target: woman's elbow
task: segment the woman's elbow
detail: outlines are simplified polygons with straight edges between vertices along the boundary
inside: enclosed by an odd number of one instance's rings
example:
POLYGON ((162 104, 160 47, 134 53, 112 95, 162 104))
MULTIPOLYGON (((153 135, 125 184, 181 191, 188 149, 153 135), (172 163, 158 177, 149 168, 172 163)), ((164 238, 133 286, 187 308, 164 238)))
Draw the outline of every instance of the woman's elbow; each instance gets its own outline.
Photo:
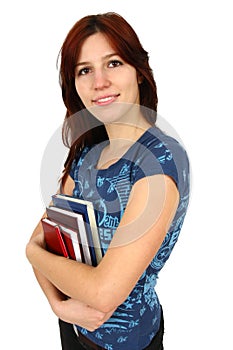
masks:
POLYGON ((109 289, 102 285, 99 289, 96 295, 96 300, 98 308, 102 313, 108 314, 114 311, 117 307, 123 303, 126 298, 118 293, 116 289, 109 289))

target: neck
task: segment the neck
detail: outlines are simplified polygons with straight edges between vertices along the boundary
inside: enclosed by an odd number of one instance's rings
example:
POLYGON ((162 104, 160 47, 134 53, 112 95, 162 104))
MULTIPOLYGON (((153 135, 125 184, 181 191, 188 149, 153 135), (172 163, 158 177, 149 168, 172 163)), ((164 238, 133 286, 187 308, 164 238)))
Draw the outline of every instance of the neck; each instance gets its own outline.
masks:
POLYGON ((132 141, 130 142, 134 142, 152 125, 140 114, 133 120, 121 122, 123 121, 121 121, 108 124, 104 124, 109 138, 110 143, 110 147, 113 140, 114 141, 114 145, 116 140, 118 140, 123 143, 125 139, 126 142, 132 141))
POLYGON ((141 121, 138 125, 115 123, 105 125, 109 138, 110 144, 103 149, 97 165, 97 169, 105 169, 114 163, 125 154, 128 149, 134 144, 151 125, 143 118, 143 122, 141 121))
POLYGON ((149 123, 143 127, 134 126, 132 125, 121 124, 111 124, 105 125, 106 129, 108 133, 110 143, 102 150, 101 155, 98 161, 97 168, 100 169, 105 169, 120 159, 127 151, 141 136, 151 125, 149 123))
POLYGON ((129 141, 134 142, 151 126, 149 125, 148 125, 144 127, 130 125, 122 124, 114 124, 114 127, 111 123, 111 125, 106 125, 106 128, 111 146, 114 140, 114 144, 115 144, 117 140, 123 143, 124 141, 129 142, 129 141))

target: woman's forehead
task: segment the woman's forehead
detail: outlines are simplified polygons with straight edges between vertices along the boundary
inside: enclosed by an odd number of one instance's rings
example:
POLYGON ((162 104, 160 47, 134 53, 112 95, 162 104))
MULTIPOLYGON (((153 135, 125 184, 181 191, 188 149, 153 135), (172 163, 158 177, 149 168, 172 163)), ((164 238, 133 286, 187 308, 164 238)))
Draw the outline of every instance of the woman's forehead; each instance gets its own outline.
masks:
POLYGON ((93 34, 86 39, 82 45, 81 48, 78 58, 77 63, 86 62, 101 58, 109 58, 107 57, 115 54, 118 54, 111 43, 110 42, 109 38, 108 38, 103 34, 99 32, 94 34, 93 34))

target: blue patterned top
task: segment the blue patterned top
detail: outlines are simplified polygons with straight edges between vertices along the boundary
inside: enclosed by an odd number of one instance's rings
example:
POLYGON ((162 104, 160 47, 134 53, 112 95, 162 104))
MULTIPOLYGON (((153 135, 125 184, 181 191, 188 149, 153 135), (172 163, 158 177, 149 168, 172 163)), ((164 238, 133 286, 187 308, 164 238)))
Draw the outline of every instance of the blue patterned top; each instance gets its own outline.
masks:
POLYGON ((160 303, 155 288, 159 272, 169 257, 179 235, 187 209, 189 196, 189 164, 187 154, 181 145, 173 138, 166 135, 156 127, 151 127, 130 147, 123 157, 106 169, 98 170, 96 166, 102 151, 108 141, 89 147, 85 147, 78 158, 74 160, 70 174, 76 183, 72 196, 92 201, 95 207, 97 223, 101 242, 104 252, 106 252, 123 214, 133 185, 141 178, 157 174, 164 174, 170 176, 176 183, 180 196, 179 204, 173 221, 159 250, 123 304, 119 306, 110 319, 94 332, 90 332, 77 326, 78 330, 95 343, 108 350, 140 350, 145 348, 156 334, 160 324, 160 303))

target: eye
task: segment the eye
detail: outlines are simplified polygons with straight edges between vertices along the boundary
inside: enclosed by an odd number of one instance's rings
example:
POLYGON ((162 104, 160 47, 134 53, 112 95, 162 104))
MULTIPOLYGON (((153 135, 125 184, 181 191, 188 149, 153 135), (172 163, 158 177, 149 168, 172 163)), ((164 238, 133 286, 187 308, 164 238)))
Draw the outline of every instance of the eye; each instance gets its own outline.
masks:
POLYGON ((79 70, 78 69, 77 75, 79 76, 86 75, 90 72, 90 68, 86 67, 83 68, 79 70))
POLYGON ((112 68, 118 67, 124 64, 120 61, 118 60, 111 60, 108 65, 111 69, 112 68))

